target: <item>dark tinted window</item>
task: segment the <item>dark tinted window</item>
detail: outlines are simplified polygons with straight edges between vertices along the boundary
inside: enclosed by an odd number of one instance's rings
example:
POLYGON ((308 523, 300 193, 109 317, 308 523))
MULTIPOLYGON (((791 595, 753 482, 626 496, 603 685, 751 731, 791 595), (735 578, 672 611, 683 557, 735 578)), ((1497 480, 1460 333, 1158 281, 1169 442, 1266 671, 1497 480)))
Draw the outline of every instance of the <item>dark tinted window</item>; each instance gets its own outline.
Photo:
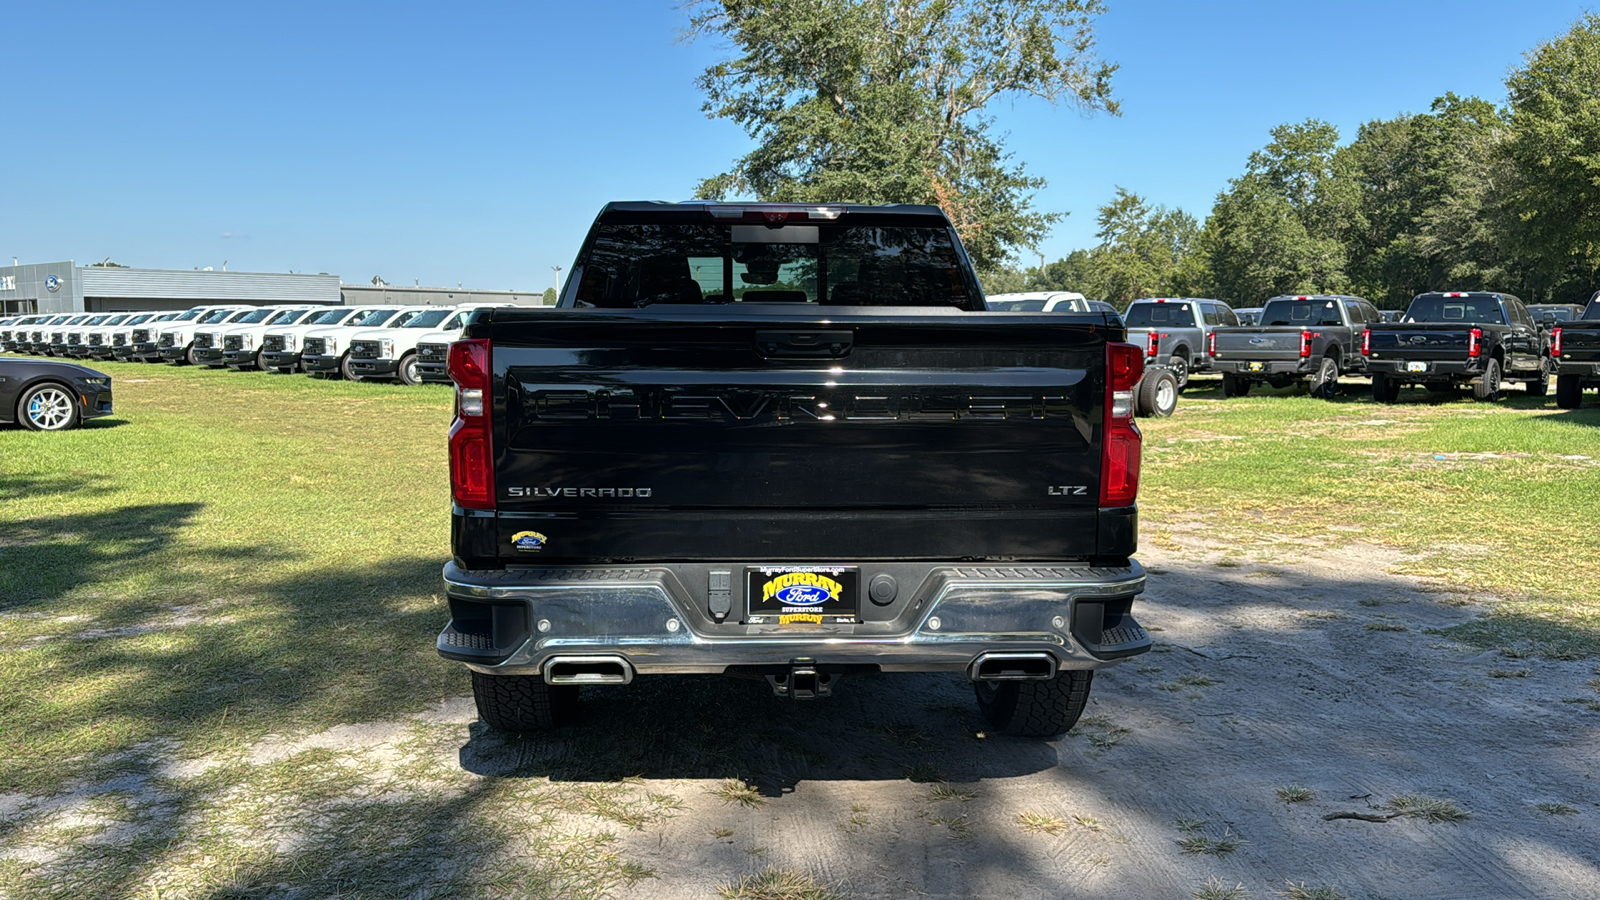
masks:
POLYGON ((1574 320, 1574 310, 1567 306, 1542 306, 1536 305, 1527 307, 1530 314, 1535 320, 1544 321, 1565 322, 1574 320))
POLYGON ((1124 317, 1126 327, 1131 328, 1166 327, 1195 327, 1195 320, 1191 303, 1152 303, 1132 303, 1124 317))
POLYGON ((1299 299, 1273 300, 1265 304, 1260 320, 1264 326, 1322 326, 1343 324, 1338 311, 1339 299, 1308 298, 1303 300, 1299 299))
POLYGON ((1600 298, 1590 302, 1583 315, 1583 320, 1587 321, 1600 320, 1600 298))
POLYGON ((394 316, 399 311, 392 309, 370 311, 361 315, 349 322, 345 323, 348 327, 376 327, 382 325, 394 316))
POLYGON ((253 324, 261 322, 274 315, 277 311, 269 309, 261 309, 249 313, 234 321, 240 324, 253 324))
POLYGON ((1232 309, 1224 305, 1217 305, 1217 314, 1223 326, 1240 326, 1240 321, 1232 309))
POLYGON ((403 326, 407 328, 419 328, 436 326, 454 311, 449 309, 433 309, 421 313, 403 326))
POLYGON ((304 324, 325 325, 337 324, 341 322, 348 316, 352 314, 352 311, 345 309, 335 309, 323 313, 304 324))
POLYGON ((1042 312, 1047 301, 1042 299, 1003 301, 988 301, 987 305, 990 310, 995 311, 1020 312, 1042 312))
POLYGON ((583 271, 576 292, 577 305, 613 308, 664 304, 744 302, 893 306, 970 306, 965 270, 948 230, 941 228, 850 225, 788 225, 772 228, 763 225, 706 223, 599 224, 579 261, 583 271))
POLYGON ((1428 323, 1447 323, 1454 322, 1488 324, 1506 324, 1499 302, 1495 297, 1487 295, 1452 297, 1436 295, 1424 295, 1415 298, 1405 314, 1405 321, 1428 323))
POLYGON ((1212 326, 1216 326, 1220 324, 1219 317, 1215 306, 1208 304, 1202 304, 1201 307, 1203 321, 1207 325, 1212 326))

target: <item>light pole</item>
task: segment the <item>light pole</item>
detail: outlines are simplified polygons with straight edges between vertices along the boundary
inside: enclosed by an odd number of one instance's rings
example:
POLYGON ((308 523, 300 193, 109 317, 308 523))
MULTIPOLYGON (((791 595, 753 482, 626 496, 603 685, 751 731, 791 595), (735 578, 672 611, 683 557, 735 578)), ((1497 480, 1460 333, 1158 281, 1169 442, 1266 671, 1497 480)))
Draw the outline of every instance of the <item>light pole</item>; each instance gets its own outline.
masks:
POLYGON ((559 265, 555 265, 551 267, 554 272, 554 287, 558 295, 560 291, 560 283, 559 278, 560 272, 564 267, 559 265))

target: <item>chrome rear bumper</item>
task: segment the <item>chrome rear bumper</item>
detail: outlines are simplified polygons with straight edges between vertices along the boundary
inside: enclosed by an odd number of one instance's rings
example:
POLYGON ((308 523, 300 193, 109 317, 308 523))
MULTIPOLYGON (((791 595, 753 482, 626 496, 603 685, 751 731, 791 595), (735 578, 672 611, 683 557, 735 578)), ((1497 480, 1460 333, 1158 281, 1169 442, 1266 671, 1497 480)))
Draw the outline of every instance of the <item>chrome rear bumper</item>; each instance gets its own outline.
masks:
POLYGON ((691 674, 788 665, 801 658, 821 667, 867 667, 886 672, 962 672, 970 678, 1028 678, 1044 670, 1101 668, 1148 650, 1152 641, 1131 615, 1131 602, 1145 587, 1144 569, 1135 562, 1119 568, 1051 564, 999 567, 928 564, 916 589, 859 624, 832 626, 745 625, 736 614, 720 624, 708 614, 705 602, 683 586, 694 578, 669 566, 514 569, 470 572, 450 563, 443 573, 453 616, 435 644, 441 655, 481 672, 546 676, 564 659, 617 658, 631 674, 691 674), (1037 665, 996 669, 990 660, 1035 659, 1037 665))

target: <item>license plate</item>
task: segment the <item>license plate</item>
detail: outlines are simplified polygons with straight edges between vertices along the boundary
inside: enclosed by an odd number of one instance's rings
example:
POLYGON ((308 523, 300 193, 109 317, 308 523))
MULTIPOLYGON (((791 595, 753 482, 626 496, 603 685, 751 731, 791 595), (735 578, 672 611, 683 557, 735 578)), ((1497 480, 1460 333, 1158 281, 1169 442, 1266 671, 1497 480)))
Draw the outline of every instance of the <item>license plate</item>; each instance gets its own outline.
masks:
POLYGON ((1261 371, 1264 365, 1260 362, 1249 362, 1249 371, 1261 371))
POLYGON ((1425 362, 1408 362, 1406 368, 1407 372, 1426 372, 1428 364, 1425 362))
POLYGON ((749 624, 811 625, 836 624, 853 624, 858 621, 859 571, 855 567, 833 566, 763 566, 747 568, 747 607, 749 624))

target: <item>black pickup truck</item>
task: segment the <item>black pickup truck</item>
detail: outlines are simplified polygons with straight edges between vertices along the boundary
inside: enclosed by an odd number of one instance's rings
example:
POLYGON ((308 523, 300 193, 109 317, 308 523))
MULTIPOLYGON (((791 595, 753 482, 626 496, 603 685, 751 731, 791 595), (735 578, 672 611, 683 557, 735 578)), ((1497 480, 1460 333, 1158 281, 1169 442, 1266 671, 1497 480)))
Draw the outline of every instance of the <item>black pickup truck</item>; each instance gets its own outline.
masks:
POLYGON ((1496 400, 1503 381, 1522 381, 1533 397, 1547 394, 1552 367, 1550 335, 1533 319, 1519 299, 1509 294, 1486 292, 1432 292, 1416 295, 1400 322, 1370 325, 1364 334, 1362 348, 1372 380, 1373 397, 1380 402, 1394 403, 1403 384, 1422 384, 1432 392, 1451 392, 1469 383, 1477 400, 1496 400))
POLYGON ((1146 577, 1135 559, 1140 435, 1131 414, 1142 363, 1114 313, 989 314, 968 259, 943 213, 931 206, 611 203, 594 222, 555 310, 486 309, 475 314, 448 355, 458 411, 448 439, 453 496, 452 559, 443 572, 451 619, 436 641, 439 654, 469 666, 480 717, 497 730, 539 730, 569 713, 580 685, 626 685, 638 675, 709 673, 765 678, 779 697, 825 696, 846 673, 960 672, 975 684, 978 704, 994 731, 1025 736, 1058 735, 1072 726, 1086 703, 1093 671, 1146 651, 1152 642, 1130 613, 1146 577))
POLYGON ((1600 388, 1600 291, 1589 302, 1580 319, 1564 323, 1552 331, 1552 355, 1556 368, 1556 400, 1559 407, 1565 409, 1575 409, 1581 406, 1583 390, 1600 388))
POLYGON ((1365 359, 1360 352, 1362 335, 1368 325, 1383 321, 1380 312, 1366 299, 1345 295, 1300 295, 1272 297, 1263 307, 1256 326, 1214 328, 1208 337, 1206 350, 1213 371, 1222 373, 1224 397, 1246 396, 1254 383, 1266 383, 1279 389, 1297 381, 1309 381, 1312 394, 1330 399, 1336 396, 1339 376, 1364 371, 1365 359))

